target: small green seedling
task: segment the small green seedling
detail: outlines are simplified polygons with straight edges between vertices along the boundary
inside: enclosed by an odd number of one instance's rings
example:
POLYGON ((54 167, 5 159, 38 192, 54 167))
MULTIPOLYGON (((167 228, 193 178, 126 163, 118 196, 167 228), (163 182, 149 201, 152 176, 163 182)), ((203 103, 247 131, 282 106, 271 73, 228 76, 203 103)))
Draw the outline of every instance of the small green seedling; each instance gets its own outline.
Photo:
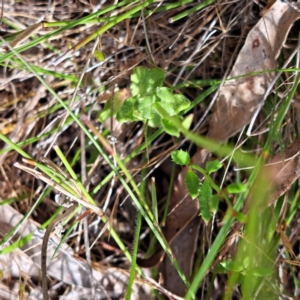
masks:
MULTIPOLYGON (((235 183, 229 184, 226 188, 221 190, 214 182, 210 175, 215 172, 222 168, 222 164, 218 160, 210 161, 206 164, 205 169, 191 163, 190 157, 188 153, 182 150, 176 150, 171 153, 171 157, 176 164, 181 165, 187 166, 188 169, 185 180, 187 190, 192 198, 193 199, 198 198, 200 209, 200 214, 205 223, 209 222, 211 218, 211 215, 216 213, 218 209, 220 198, 224 198, 229 207, 231 207, 230 201, 227 195, 230 194, 240 194, 245 192, 248 188, 246 184, 240 183, 235 183), (194 171, 194 170, 198 171, 203 175, 204 179, 201 184, 199 177, 194 171), (217 193, 213 195, 213 189, 217 193)), ((234 213, 237 220, 240 222, 244 223, 247 217, 242 213, 234 211, 234 213)))
POLYGON ((148 69, 144 67, 136 67, 131 77, 131 85, 130 87, 132 96, 125 100, 121 108, 114 112, 119 122, 136 121, 142 121, 153 127, 162 127, 167 133, 178 137, 180 134, 177 127, 168 119, 160 115, 156 108, 160 106, 167 112, 169 116, 177 116, 181 118, 184 124, 191 124, 190 117, 189 115, 188 120, 184 121, 180 114, 190 106, 190 101, 184 96, 180 94, 175 94, 171 88, 164 87, 162 86, 165 78, 165 72, 160 69, 148 69))
POLYGON ((186 186, 189 193, 193 200, 194 199, 198 198, 200 206, 200 214, 205 223, 209 222, 211 217, 211 213, 215 213, 218 209, 219 197, 218 195, 213 195, 212 190, 211 182, 213 182, 209 175, 210 174, 220 169, 223 165, 218 161, 214 161, 208 162, 206 166, 206 171, 198 166, 191 164, 191 160, 189 154, 182 150, 176 150, 171 153, 172 160, 179 165, 184 165, 188 167, 188 169, 185 180, 186 186), (202 185, 198 176, 194 171, 195 170, 201 172, 204 176, 204 180, 202 185))

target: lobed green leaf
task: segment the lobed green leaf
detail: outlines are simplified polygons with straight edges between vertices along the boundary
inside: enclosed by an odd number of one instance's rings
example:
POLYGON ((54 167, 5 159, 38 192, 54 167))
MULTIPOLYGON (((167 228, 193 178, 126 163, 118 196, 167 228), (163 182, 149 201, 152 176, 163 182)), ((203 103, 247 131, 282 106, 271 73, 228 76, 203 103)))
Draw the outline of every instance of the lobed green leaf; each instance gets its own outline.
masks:
POLYGON ((179 165, 188 165, 190 162, 190 157, 189 153, 180 149, 181 150, 176 150, 171 152, 171 157, 174 162, 179 165))
POLYGON ((172 116, 179 114, 182 111, 186 109, 190 106, 190 101, 184 96, 179 94, 175 95, 174 95, 172 90, 170 88, 164 87, 158 87, 156 90, 156 95, 160 98, 161 102, 160 102, 163 107, 167 112, 169 114, 172 116))
POLYGON ((131 76, 131 80, 132 82, 130 88, 133 96, 140 95, 144 96, 154 94, 157 87, 163 86, 162 85, 165 78, 165 73, 163 70, 155 68, 156 69, 150 69, 143 67, 138 67, 136 68, 135 68, 132 75, 131 76))

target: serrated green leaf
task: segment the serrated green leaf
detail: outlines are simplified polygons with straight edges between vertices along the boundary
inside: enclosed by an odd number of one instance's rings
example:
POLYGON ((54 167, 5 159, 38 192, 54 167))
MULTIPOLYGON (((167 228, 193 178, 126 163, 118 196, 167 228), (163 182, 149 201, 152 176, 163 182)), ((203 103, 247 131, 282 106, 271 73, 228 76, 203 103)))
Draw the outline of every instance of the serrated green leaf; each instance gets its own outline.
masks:
POLYGON ((190 102, 185 96, 181 95, 174 95, 172 90, 170 88, 164 87, 158 87, 156 90, 156 95, 161 99, 160 103, 162 106, 171 116, 179 114, 182 111, 190 106, 190 102))
POLYGON ((205 222, 206 223, 208 223, 211 217, 210 209, 210 205, 209 203, 210 199, 212 196, 212 190, 208 180, 205 179, 200 189, 200 195, 199 199, 200 207, 200 214, 205 222))
POLYGON ((124 102, 122 107, 121 108, 118 112, 116 118, 117 116, 118 121, 122 122, 131 121, 136 121, 138 120, 133 114, 136 109, 136 105, 137 99, 136 97, 130 97, 124 102))
POLYGON ((209 174, 210 174, 219 170, 222 166, 222 165, 219 161, 215 160, 213 161, 211 161, 206 164, 206 170, 208 173, 209 174))
POLYGON ((165 78, 165 73, 163 70, 159 69, 150 69, 143 67, 138 67, 136 68, 135 68, 132 75, 131 76, 131 83, 132 81, 130 88, 133 96, 139 95, 143 96, 150 95, 155 93, 157 87, 162 86, 163 82, 165 78))
POLYGON ((247 186, 245 184, 241 183, 231 183, 233 184, 229 184, 226 188, 226 191, 231 194, 236 194, 241 193, 247 190, 247 186))
POLYGON ((180 136, 180 132, 176 126, 168 120, 164 119, 161 119, 161 125, 162 127, 165 131, 167 133, 170 135, 178 137, 180 136))
POLYGON ((188 165, 190 162, 190 157, 189 153, 180 149, 181 150, 176 150, 171 152, 171 157, 174 162, 179 165, 188 165))
POLYGON ((220 197, 217 195, 213 195, 210 199, 209 201, 210 209, 212 213, 217 213, 219 205, 220 197))
POLYGON ((193 200, 194 199, 199 195, 200 183, 199 177, 191 170, 189 169, 187 172, 185 180, 188 192, 190 192, 189 193, 193 200))

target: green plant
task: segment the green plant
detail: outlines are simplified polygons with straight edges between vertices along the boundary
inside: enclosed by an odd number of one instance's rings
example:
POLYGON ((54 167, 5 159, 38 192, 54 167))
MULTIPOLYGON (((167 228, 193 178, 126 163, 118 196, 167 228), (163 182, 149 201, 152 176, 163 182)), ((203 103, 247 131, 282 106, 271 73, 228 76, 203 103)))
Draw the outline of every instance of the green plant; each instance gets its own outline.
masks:
POLYGON ((175 94, 171 88, 164 87, 162 86, 165 78, 165 72, 159 69, 148 69, 144 67, 136 67, 131 77, 131 83, 130 87, 132 96, 125 100, 122 106, 117 102, 114 113, 120 122, 133 121, 142 121, 153 127, 162 127, 167 133, 178 137, 180 133, 178 129, 173 122, 161 115, 157 108, 158 107, 163 107, 170 116, 177 116, 183 121, 183 117, 177 115, 179 115, 190 106, 190 101, 184 96, 180 94, 175 94))
MULTIPOLYGON (((231 13, 235 3, 207 0, 199 4, 189 0, 181 0, 170 3, 165 2, 124 0, 95 10, 85 7, 84 14, 68 14, 72 19, 59 18, 60 22, 42 22, 32 25, 32 19, 4 10, 2 21, 9 33, 1 38, 2 48, 0 64, 7 71, 7 86, 3 85, 2 118, 0 138, 5 144, 0 154, 10 158, 3 161, 1 182, 8 192, 12 183, 14 194, 1 195, 1 206, 13 203, 16 208, 21 204, 26 214, 0 242, 2 256, 24 245, 34 237, 31 233, 9 245, 8 243, 27 219, 39 215, 40 204, 47 205, 53 189, 65 191, 79 199, 89 199, 86 206, 97 210, 99 190, 104 195, 110 187, 113 192, 125 190, 138 210, 136 227, 131 226, 131 235, 124 243, 115 222, 123 213, 122 206, 116 215, 111 214, 111 221, 103 220, 111 238, 131 263, 130 277, 128 281, 126 299, 131 299, 138 273, 142 275, 136 261, 142 239, 151 231, 170 259, 187 287, 186 299, 198 299, 200 285, 205 298, 213 297, 215 283, 226 292, 225 299, 231 299, 237 291, 245 299, 265 299, 271 289, 279 295, 287 292, 277 278, 278 266, 276 257, 279 243, 289 241, 289 231, 285 238, 281 238, 276 226, 286 223, 292 233, 299 207, 300 189, 295 184, 289 192, 278 200, 275 209, 268 207, 269 213, 262 212, 261 204, 267 197, 267 181, 252 187, 267 158, 278 151, 278 144, 283 156, 287 144, 300 136, 296 108, 300 77, 298 62, 292 67, 282 61, 279 68, 245 72, 233 77, 221 80, 229 63, 224 59, 232 54, 238 32, 235 24, 244 24, 244 37, 250 27, 244 20, 252 9, 243 10, 243 17, 231 13), (185 116, 192 110, 202 119, 202 111, 211 108, 211 96, 221 84, 231 81, 234 86, 239 78, 254 78, 258 75, 284 72, 286 76, 282 76, 264 104, 261 116, 264 120, 263 129, 270 129, 257 137, 246 137, 246 143, 233 145, 205 135, 203 131, 190 130, 194 115, 185 116), (192 278, 187 278, 177 266, 164 230, 172 196, 177 183, 175 162, 187 169, 185 184, 193 204, 199 202, 199 213, 206 224, 203 228, 207 239, 194 241, 199 245, 192 278), (160 164, 161 156, 154 157, 159 146, 167 153, 176 148, 183 138, 223 159, 224 166, 218 161, 209 162, 202 168, 192 163, 189 154, 181 150, 172 152, 172 173, 167 175, 168 200, 164 203, 158 186, 152 180, 150 192, 149 174, 153 171, 152 158, 160 164), (113 115, 121 122, 139 122, 145 124, 143 134, 130 137, 131 141, 139 140, 130 153, 119 149, 113 151, 105 147, 110 128, 105 121, 113 115), (39 78, 49 101, 45 107, 43 99, 22 116, 20 107, 31 102, 31 96, 22 96, 26 76, 39 78), (133 65, 144 63, 153 64, 153 69, 139 67, 133 70, 130 83, 131 95, 125 102, 120 91, 113 93, 103 106, 97 104, 104 93, 128 83, 122 72, 131 72, 131 46, 142 55, 133 65), (226 240, 235 232, 241 235, 237 253, 214 267, 214 262, 226 245, 226 240), (37 155, 50 139, 58 144, 63 153, 55 152, 65 166, 56 165, 58 161, 42 160, 37 155), (97 167, 99 155, 105 170, 96 186, 83 185, 88 171, 97 167), (29 189, 26 185, 32 180, 33 175, 50 184, 37 199, 38 191, 34 192, 36 185, 29 189), (11 182, 16 170, 11 164, 25 157, 26 164, 15 164, 23 169, 15 184, 11 182), (256 199, 249 213, 240 210, 249 195, 256 199), (138 162, 143 154, 138 182, 135 171, 130 166, 132 159, 138 162), (170 87, 165 79, 167 73, 184 81, 170 87), (9 135, 16 127, 16 122, 24 128, 24 134, 9 135), (154 17, 161 22, 155 30, 147 31, 154 17), (234 221, 244 224, 247 217, 246 231, 236 230, 234 221), (154 36, 159 32, 168 37, 165 44, 154 36), (162 144, 160 136, 165 133, 181 138, 165 138, 162 144), (83 121, 87 116, 94 125, 95 131, 83 121), (47 130, 40 131, 37 122, 47 125, 47 130), (159 128, 147 136, 149 126, 159 128), (62 147, 59 137, 67 129, 62 147), (124 62, 129 64, 119 68, 115 61, 124 62), (165 206, 165 215, 161 217, 161 205, 165 206), (203 43, 200 50, 198 40, 199 35, 203 43), (71 152, 66 152, 65 145, 70 145, 71 152), (127 25, 124 41, 122 29, 127 25), (155 65, 163 65, 165 69, 156 69, 155 65), (94 73, 90 73, 96 65, 99 69, 94 73), (85 93, 85 97, 78 93, 79 89, 85 93), (58 101, 50 101, 49 94, 58 101), (26 179, 24 174, 26 170, 30 172, 26 179), (182 90, 192 102, 182 95, 182 90), (40 53, 35 58, 31 53, 40 53), (33 133, 28 125, 36 129, 33 133), (117 83, 122 77, 122 85, 117 83), (75 139, 80 135, 80 143, 75 139), (77 173, 67 166, 71 165, 77 173), (183 23, 176 23, 181 18, 183 23)), ((294 281, 295 291, 300 291, 296 268, 291 263, 283 272, 289 275, 289 283, 294 281)), ((53 213, 49 209, 43 219, 50 218, 40 227, 45 229, 60 212, 59 208, 53 213)), ((289 40, 289 49, 285 49, 281 59, 285 60, 297 36, 289 40)), ((62 241, 77 227, 75 222, 69 229, 62 241)), ((97 238, 91 246, 91 251, 97 250, 97 238)), ((286 251, 286 258, 297 261, 286 251)), ((21 285, 20 296, 27 291, 21 285)), ((225 114, 220 108, 220 117, 225 114)), ((120 207, 117 200, 114 208, 120 207)), ((111 133, 120 138, 116 131, 111 133)), ((203 116, 204 125, 208 119, 203 116)), ((53 6, 53 14, 58 12, 53 6)))
POLYGON ((218 193, 219 189, 214 184, 210 174, 217 171, 222 168, 222 164, 218 160, 212 161, 207 163, 205 170, 195 165, 191 164, 191 160, 189 154, 182 150, 176 150, 171 153, 171 156, 174 162, 180 165, 186 166, 188 169, 185 180, 186 186, 189 193, 192 199, 198 199, 200 206, 200 214, 205 223, 209 223, 211 216, 211 212, 216 212, 220 196, 218 195, 213 196, 212 189, 213 185, 218 193), (198 175, 194 171, 196 170, 201 172, 204 177, 203 183, 201 183, 198 175))
MULTIPOLYGON (((230 194, 240 194, 247 191, 247 186, 242 183, 235 183, 229 184, 226 188, 222 189, 214 182, 210 175, 211 174, 221 169, 223 165, 217 160, 207 162, 205 169, 202 168, 197 165, 191 163, 190 154, 182 150, 176 150, 171 153, 171 157, 176 164, 188 167, 185 179, 187 190, 192 199, 198 199, 200 208, 200 215, 206 224, 210 221, 212 213, 216 213, 218 210, 218 205, 221 198, 224 198, 230 209, 232 206, 228 196, 230 194), (204 178, 202 184, 199 177, 194 171, 198 171, 204 178), (217 193, 213 195, 213 189, 217 193)), ((238 221, 245 222, 245 216, 238 212, 234 212, 238 221)))

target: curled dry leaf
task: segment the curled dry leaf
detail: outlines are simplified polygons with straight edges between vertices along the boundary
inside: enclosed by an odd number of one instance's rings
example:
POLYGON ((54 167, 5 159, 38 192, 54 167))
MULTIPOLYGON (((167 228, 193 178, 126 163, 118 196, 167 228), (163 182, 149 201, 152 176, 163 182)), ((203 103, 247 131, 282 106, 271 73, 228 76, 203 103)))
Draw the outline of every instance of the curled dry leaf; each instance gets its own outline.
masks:
POLYGON ((300 16, 300 3, 291 3, 277 0, 270 8, 249 33, 230 74, 229 78, 240 76, 255 72, 260 73, 256 75, 251 75, 227 81, 220 89, 219 95, 214 106, 214 110, 209 122, 209 128, 208 137, 220 141, 225 141, 239 131, 250 122, 257 107, 261 103, 268 88, 275 76, 275 72, 264 72, 276 69, 276 60, 288 33, 292 25, 300 16))

